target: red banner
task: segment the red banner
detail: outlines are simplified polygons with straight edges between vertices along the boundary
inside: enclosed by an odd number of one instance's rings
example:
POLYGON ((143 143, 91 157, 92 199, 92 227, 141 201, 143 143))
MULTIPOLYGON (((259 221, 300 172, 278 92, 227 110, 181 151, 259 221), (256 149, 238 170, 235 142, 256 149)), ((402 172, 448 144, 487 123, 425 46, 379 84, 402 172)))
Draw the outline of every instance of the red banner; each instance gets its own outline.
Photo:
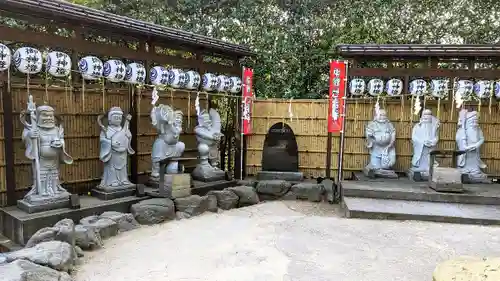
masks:
POLYGON ((330 72, 329 99, 328 122, 328 132, 331 133, 343 132, 344 106, 345 101, 344 99, 346 92, 346 83, 347 65, 347 61, 340 61, 336 60, 330 62, 330 72))
POLYGON ((252 87, 253 89, 253 69, 243 67, 242 88, 242 115, 241 113, 242 119, 242 134, 245 135, 251 134, 252 128, 251 116, 252 114, 253 92, 252 87))

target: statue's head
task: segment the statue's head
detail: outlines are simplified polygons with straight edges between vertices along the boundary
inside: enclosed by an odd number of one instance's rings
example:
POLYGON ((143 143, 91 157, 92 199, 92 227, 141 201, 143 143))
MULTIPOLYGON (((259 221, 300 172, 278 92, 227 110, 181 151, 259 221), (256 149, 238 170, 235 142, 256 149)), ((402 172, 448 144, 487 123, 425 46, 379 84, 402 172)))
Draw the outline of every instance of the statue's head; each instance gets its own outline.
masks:
POLYGON ((423 110, 420 120, 421 123, 431 123, 433 119, 432 112, 432 111, 428 109, 424 109, 426 110, 423 110))
POLYGON ((469 128, 476 128, 479 126, 479 122, 477 112, 475 111, 471 111, 473 112, 468 112, 466 116, 466 127, 469 128))
POLYGON ((379 110, 379 114, 375 116, 375 120, 378 122, 387 122, 388 120, 386 112, 384 109, 380 109, 382 110, 379 110))
POLYGON ((37 107, 36 111, 37 119, 37 125, 42 128, 51 128, 55 127, 55 119, 54 110, 51 106, 45 105, 37 107))
POLYGON ((212 121, 210 115, 207 111, 204 110, 201 114, 202 118, 203 124, 201 124, 202 126, 206 128, 210 128, 212 125, 212 121))
POLYGON ((108 115, 108 121, 109 125, 118 126, 120 126, 122 123, 123 116, 123 112, 120 107, 113 107, 109 110, 108 115))

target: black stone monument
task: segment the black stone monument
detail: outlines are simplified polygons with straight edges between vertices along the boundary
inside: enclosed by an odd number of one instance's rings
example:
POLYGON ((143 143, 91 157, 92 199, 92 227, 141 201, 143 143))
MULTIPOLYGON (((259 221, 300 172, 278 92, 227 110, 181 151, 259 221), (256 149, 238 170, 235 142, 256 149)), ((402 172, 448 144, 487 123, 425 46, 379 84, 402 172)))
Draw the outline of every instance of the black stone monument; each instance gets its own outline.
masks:
POLYGON ((258 174, 258 180, 269 180, 276 179, 292 181, 301 181, 303 178, 303 174, 299 172, 298 147, 295 135, 290 126, 283 122, 279 122, 270 127, 265 139, 262 156, 262 170, 258 174))

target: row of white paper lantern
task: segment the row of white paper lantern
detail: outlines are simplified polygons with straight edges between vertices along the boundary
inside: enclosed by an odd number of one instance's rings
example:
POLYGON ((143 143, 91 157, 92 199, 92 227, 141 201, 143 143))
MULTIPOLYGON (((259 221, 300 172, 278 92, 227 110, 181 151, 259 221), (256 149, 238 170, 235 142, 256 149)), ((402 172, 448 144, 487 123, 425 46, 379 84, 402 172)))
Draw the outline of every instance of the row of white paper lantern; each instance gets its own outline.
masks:
MULTIPOLYGON (((217 75, 210 73, 205 73, 202 77, 195 71, 189 71, 185 72, 179 69, 168 69, 162 66, 156 66, 151 68, 150 73, 150 81, 153 86, 170 86, 174 88, 183 88, 193 90, 197 90, 200 86, 205 91, 212 91, 238 93, 241 91, 241 79, 238 77, 230 77, 223 75, 217 75)), ((131 63, 126 66, 122 61, 113 59, 107 61, 103 63, 100 59, 94 56, 87 56, 79 60, 78 67, 83 79, 88 80, 98 80, 101 76, 112 82, 125 82, 133 84, 145 84, 146 74, 146 69, 141 63, 131 63)), ((15 67, 21 72, 27 74, 34 74, 38 73, 42 70, 43 62, 42 54, 39 50, 29 47, 21 47, 14 52, 13 59, 15 67)), ((47 54, 46 65, 46 69, 49 74, 56 77, 66 77, 70 74, 72 63, 69 55, 58 51, 52 51, 47 54)), ((11 61, 11 50, 6 46, 0 43, 0 71, 5 71, 10 67, 11 61)))
MULTIPOLYGON (((383 93, 387 93, 390 96, 395 97, 401 95, 403 90, 403 81, 400 79, 389 79, 386 84, 382 79, 371 79, 367 84, 364 79, 356 78, 350 81, 349 87, 349 91, 352 96, 361 96, 366 92, 372 96, 377 96, 383 93)), ((455 85, 455 93, 466 99, 472 97, 473 94, 478 98, 489 98, 493 90, 494 97, 500 98, 500 83, 498 82, 486 80, 480 80, 474 83, 472 80, 458 80, 455 85)), ((423 96, 427 94, 437 98, 442 98, 448 95, 450 81, 445 79, 439 80, 431 80, 430 83, 422 79, 417 79, 409 82, 409 93, 414 96, 423 96)))

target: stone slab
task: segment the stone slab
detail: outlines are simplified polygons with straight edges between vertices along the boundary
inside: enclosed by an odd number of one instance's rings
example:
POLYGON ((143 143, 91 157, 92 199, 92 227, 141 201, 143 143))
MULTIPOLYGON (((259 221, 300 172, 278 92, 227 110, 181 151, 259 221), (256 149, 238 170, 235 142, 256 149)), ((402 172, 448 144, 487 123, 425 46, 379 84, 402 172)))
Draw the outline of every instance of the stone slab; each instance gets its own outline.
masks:
POLYGON ((221 170, 214 174, 211 167, 198 164, 192 172, 191 175, 194 181, 195 180, 205 182, 214 182, 226 179, 226 174, 225 172, 221 170), (210 176, 207 175, 212 175, 210 176))
POLYGON ((365 198, 344 197, 342 205, 347 218, 380 219, 405 220, 416 220, 467 224, 500 225, 500 206, 496 205, 487 205, 467 204, 447 203, 416 201, 400 200, 365 198))
POLYGON ((95 197, 100 199, 101 200, 109 200, 126 197, 135 195, 136 191, 136 189, 135 184, 133 188, 117 190, 115 191, 107 191, 99 189, 92 189, 91 194, 95 197))
POLYGON ((266 171, 259 171, 257 175, 257 179, 260 180, 283 180, 293 182, 298 182, 303 181, 304 177, 302 172, 286 172, 266 171))
POLYGON ((27 213, 35 213, 52 210, 71 207, 70 200, 69 196, 68 198, 51 202, 49 202, 42 204, 33 204, 23 199, 17 201, 17 207, 27 213))
POLYGON ((415 182, 411 181, 406 178, 401 178, 396 181, 389 180, 385 181, 342 181, 342 191, 344 196, 351 197, 390 199, 437 202, 472 204, 500 205, 500 184, 476 184, 464 185, 464 193, 443 193, 437 192, 429 187, 427 182, 415 182))
POLYGON ((441 192, 450 192, 463 193, 464 191, 461 174, 459 170, 455 168, 443 167, 434 167, 431 178, 429 181, 429 187, 436 191, 441 192))
POLYGON ((35 213, 28 213, 20 209, 15 206, 0 208, 0 233, 17 244, 24 245, 35 232, 44 227, 49 227, 61 220, 67 218, 71 219, 76 222, 85 217, 90 216, 108 211, 114 211, 128 213, 131 205, 143 200, 151 198, 149 197, 137 197, 133 196, 104 201, 94 197, 88 196, 80 196, 80 209, 72 209, 68 206, 65 208, 35 213))
POLYGON ((222 190, 228 187, 238 186, 237 185, 238 180, 222 180, 214 182, 203 182, 194 180, 193 182, 193 186, 191 190, 192 195, 197 195, 202 196, 206 195, 209 191, 214 190, 222 190))

